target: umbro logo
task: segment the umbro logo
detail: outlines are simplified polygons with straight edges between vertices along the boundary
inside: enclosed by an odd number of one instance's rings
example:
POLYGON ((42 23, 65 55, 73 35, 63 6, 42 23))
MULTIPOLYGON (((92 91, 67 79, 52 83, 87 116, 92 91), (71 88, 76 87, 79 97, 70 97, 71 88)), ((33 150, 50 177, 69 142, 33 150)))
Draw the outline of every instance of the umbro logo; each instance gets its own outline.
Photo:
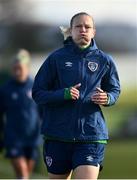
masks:
POLYGON ((65 62, 65 67, 72 67, 73 63, 71 62, 65 62))
POLYGON ((88 161, 92 162, 93 161, 93 157, 90 155, 91 156, 87 156, 86 159, 88 161))

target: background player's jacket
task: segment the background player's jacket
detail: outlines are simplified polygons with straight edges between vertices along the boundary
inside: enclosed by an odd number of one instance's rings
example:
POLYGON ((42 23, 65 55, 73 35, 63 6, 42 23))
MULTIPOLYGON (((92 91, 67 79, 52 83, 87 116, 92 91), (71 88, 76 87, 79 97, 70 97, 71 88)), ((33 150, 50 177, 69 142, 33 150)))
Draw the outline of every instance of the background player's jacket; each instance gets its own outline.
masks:
POLYGON ((91 101, 91 97, 95 92, 96 87, 100 87, 107 92, 110 98, 109 106, 115 103, 119 95, 120 91, 120 87, 119 80, 116 68, 112 58, 107 55, 98 49, 96 45, 94 40, 92 40, 92 44, 89 48, 84 50, 80 50, 70 37, 64 42, 64 47, 56 51, 49 56, 40 69, 36 75, 33 88, 32 95, 37 104, 43 105, 44 109, 43 118, 42 133, 47 136, 58 138, 62 140, 78 140, 82 141, 89 140, 97 140, 108 139, 108 133, 103 115, 101 111, 100 106, 95 104, 91 101), (67 88, 77 84, 77 83, 81 83, 80 92, 80 97, 78 101, 72 100, 64 100, 64 88, 67 88))
MULTIPOLYGON (((21 145, 30 146, 36 145, 40 142, 39 141, 40 121, 37 106, 33 100, 31 96, 33 82, 29 77, 26 82, 22 83, 17 82, 13 79, 9 80, 5 85, 0 88, 0 120, 2 125, 2 117, 4 113, 5 115, 4 130, 4 142, 6 146, 23 146, 21 145)), ((1 130, 2 132, 2 128, 1 126, 1 130)))

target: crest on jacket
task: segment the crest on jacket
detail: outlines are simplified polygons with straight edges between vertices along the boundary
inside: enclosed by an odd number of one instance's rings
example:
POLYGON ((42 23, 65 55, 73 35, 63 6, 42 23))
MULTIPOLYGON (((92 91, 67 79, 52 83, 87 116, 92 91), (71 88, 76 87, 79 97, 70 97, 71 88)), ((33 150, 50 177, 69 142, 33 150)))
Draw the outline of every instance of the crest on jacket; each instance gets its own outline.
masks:
POLYGON ((98 66, 98 64, 94 62, 88 62, 88 68, 93 72, 97 70, 98 66))
POLYGON ((50 156, 46 156, 46 162, 49 167, 52 165, 52 158, 50 156))

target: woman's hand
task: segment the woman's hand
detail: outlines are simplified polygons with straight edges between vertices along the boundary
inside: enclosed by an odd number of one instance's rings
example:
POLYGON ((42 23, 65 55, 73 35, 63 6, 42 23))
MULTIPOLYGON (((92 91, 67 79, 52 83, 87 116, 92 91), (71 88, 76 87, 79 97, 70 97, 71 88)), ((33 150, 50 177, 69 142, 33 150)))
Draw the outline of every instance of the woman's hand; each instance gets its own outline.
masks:
POLYGON ((108 103, 108 96, 106 92, 105 92, 101 89, 97 87, 96 90, 95 94, 91 97, 91 99, 95 104, 102 105, 107 105, 108 103))
POLYGON ((73 100, 75 100, 79 99, 79 95, 80 95, 78 88, 82 85, 80 84, 81 83, 77 84, 74 86, 70 88, 70 93, 73 100))

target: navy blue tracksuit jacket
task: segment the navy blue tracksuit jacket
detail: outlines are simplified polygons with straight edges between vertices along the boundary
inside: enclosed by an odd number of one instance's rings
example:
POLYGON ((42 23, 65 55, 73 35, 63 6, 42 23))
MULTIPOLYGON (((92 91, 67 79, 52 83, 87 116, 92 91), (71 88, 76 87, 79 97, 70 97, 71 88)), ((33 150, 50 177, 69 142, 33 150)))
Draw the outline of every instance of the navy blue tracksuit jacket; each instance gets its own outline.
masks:
POLYGON ((29 77, 24 83, 20 83, 14 80, 15 79, 10 79, 5 85, 0 88, 0 119, 1 123, 0 130, 5 132, 4 133, 4 142, 5 146, 35 146, 39 144, 40 127, 40 123, 39 112, 36 104, 32 98, 31 93, 32 95, 32 88, 33 82, 29 77), (4 125, 2 119, 3 115, 5 115, 5 117, 4 125))
POLYGON ((90 47, 84 50, 80 50, 70 37, 64 43, 64 47, 52 53, 46 60, 41 67, 36 76, 33 87, 32 95, 35 101, 38 105, 42 105, 44 110, 43 115, 42 133, 46 136, 57 138, 61 140, 71 140, 84 141, 88 140, 93 141, 99 140, 108 139, 108 132, 104 118, 101 109, 99 105, 95 104, 91 101, 91 96, 95 93, 96 87, 100 87, 102 89, 107 92, 110 99, 108 106, 110 106, 114 104, 118 98, 120 91, 120 87, 118 74, 113 59, 109 56, 97 48, 94 40, 92 40, 90 47), (80 92, 80 97, 77 101, 73 100, 64 100, 64 88, 67 88, 76 85, 77 83, 81 83, 80 92))

